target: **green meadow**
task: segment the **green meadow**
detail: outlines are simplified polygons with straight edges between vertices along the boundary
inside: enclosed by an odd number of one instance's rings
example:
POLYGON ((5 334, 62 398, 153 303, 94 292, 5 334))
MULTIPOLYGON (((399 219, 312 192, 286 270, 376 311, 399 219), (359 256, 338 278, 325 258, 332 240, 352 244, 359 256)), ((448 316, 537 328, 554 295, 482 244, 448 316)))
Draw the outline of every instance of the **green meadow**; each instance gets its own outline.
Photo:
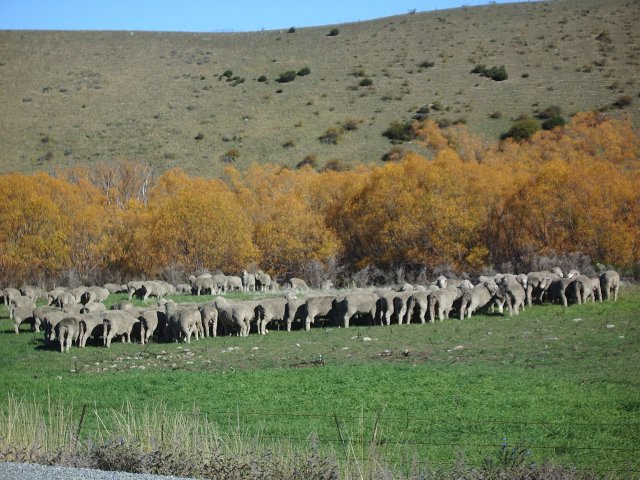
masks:
POLYGON ((598 473, 613 472, 623 477, 638 475, 640 446, 640 295, 637 287, 626 287, 617 303, 592 303, 564 308, 552 305, 534 306, 515 318, 489 313, 461 321, 451 318, 441 323, 381 326, 356 325, 347 329, 320 324, 310 330, 281 331, 274 325, 266 336, 204 338, 190 343, 115 344, 108 350, 97 343, 63 354, 44 346, 42 335, 23 328, 19 336, 14 334, 4 306, 0 316, 0 393, 4 400, 2 423, 20 410, 37 412, 44 419, 55 416, 82 439, 124 437, 148 446, 170 431, 173 421, 192 424, 191 440, 206 446, 212 437, 240 440, 244 448, 257 442, 263 448, 314 449, 341 462, 367 462, 371 457, 401 472, 421 464, 428 468, 452 468, 462 457, 468 466, 479 467, 489 461, 549 463, 598 473))

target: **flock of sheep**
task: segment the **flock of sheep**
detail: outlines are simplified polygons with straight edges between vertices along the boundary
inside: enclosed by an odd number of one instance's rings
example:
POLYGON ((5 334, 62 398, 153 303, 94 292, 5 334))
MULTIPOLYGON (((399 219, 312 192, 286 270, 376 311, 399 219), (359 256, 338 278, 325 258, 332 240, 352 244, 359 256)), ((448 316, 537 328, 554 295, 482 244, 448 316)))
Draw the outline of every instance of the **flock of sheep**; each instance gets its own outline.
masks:
POLYGON ((17 334, 22 323, 30 322, 34 331, 44 330, 46 344, 57 340, 61 352, 68 351, 73 342, 83 348, 90 336, 101 337, 104 345, 108 348, 115 336, 120 336, 123 342, 131 342, 132 331, 139 329, 139 340, 143 344, 152 340, 183 341, 222 334, 248 335, 254 323, 259 334, 266 334, 268 323, 275 321, 285 322, 288 332, 295 320, 302 322, 307 331, 316 320, 323 318, 346 328, 354 317, 365 317, 369 323, 389 324, 393 321, 399 323, 443 321, 454 310, 459 318, 469 317, 478 309, 496 308, 502 313, 506 305, 510 315, 518 315, 519 311, 534 303, 557 302, 567 306, 569 302, 584 303, 588 301, 617 300, 621 277, 612 269, 590 278, 573 269, 566 275, 559 268, 517 275, 505 274, 479 277, 475 285, 468 280, 448 279, 442 275, 431 284, 414 286, 407 284, 397 288, 376 288, 334 291, 330 282, 323 283, 322 292, 312 293, 303 279, 292 278, 281 288, 266 274, 260 271, 255 274, 243 272, 243 277, 205 274, 189 277, 189 284, 172 285, 163 281, 130 282, 125 285, 106 284, 102 287, 56 288, 48 292, 38 287, 7 288, 2 292, 17 334), (209 302, 177 303, 163 298, 168 295, 186 293, 196 296, 206 293, 217 296, 209 302), (255 293, 254 300, 229 300, 220 294, 236 290, 255 293), (128 292, 129 300, 120 301, 107 309, 103 302, 113 293, 128 292), (150 297, 155 297, 157 304, 136 308, 131 301, 135 295, 148 304, 150 297), (36 301, 47 301, 47 306, 36 307, 36 301))

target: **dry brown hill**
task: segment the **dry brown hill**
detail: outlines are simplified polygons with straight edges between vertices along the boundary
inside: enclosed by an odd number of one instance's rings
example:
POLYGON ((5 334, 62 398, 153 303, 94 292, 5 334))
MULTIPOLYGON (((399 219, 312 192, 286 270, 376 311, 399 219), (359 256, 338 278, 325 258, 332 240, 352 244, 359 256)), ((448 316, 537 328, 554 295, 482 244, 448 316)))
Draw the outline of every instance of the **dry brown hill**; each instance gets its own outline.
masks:
POLYGON ((330 27, 248 33, 43 32, 0 31, 0 172, 38 170, 79 163, 128 159, 149 162, 162 170, 179 165, 191 174, 218 176, 229 159, 242 168, 253 162, 272 162, 292 166, 313 154, 319 167, 329 160, 377 162, 392 146, 382 134, 393 121, 409 120, 422 106, 429 106, 429 115, 442 123, 460 121, 489 141, 498 138, 520 114, 533 115, 551 105, 560 106, 565 117, 574 112, 603 108, 615 114, 629 112, 637 126, 640 118, 640 2, 633 0, 558 0, 549 2, 495 5, 415 14, 335 26, 339 34, 330 37, 330 27), (499 82, 470 72, 478 64, 505 68, 509 79, 499 82), (308 66, 309 72, 286 84, 275 81, 284 71, 298 72, 308 66), (319 137, 346 126, 336 144, 323 143, 319 137))

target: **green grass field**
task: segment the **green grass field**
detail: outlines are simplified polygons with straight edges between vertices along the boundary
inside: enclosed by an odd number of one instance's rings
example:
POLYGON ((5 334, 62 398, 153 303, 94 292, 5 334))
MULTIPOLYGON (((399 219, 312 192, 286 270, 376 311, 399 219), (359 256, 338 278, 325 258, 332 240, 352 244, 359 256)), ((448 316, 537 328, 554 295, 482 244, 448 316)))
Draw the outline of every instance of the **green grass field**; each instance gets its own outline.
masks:
MULTIPOLYGON (((265 336, 207 338, 187 344, 114 344, 110 350, 94 345, 65 354, 43 348, 42 336, 25 330, 15 336, 3 306, 0 322, 0 392, 6 408, 15 399, 44 408, 49 402, 65 404, 66 420, 76 429, 83 405, 88 406, 82 426, 82 435, 110 434, 122 435, 115 412, 126 411, 137 417, 147 408, 168 423, 177 418, 205 419, 220 434, 236 433, 249 442, 258 437, 263 444, 308 446, 313 443, 340 459, 362 459, 374 454, 400 469, 417 462, 427 465, 452 465, 461 453, 469 465, 481 465, 484 458, 495 458, 503 442, 520 447, 525 461, 546 462, 599 472, 629 470, 621 477, 637 475, 640 470, 640 326, 640 290, 628 286, 617 303, 601 303, 565 308, 557 306, 535 306, 517 317, 484 314, 462 322, 453 319, 435 324, 381 327, 356 326, 348 329, 325 327, 304 331, 272 331, 265 336)), ((127 432, 135 437, 138 426, 127 432)))

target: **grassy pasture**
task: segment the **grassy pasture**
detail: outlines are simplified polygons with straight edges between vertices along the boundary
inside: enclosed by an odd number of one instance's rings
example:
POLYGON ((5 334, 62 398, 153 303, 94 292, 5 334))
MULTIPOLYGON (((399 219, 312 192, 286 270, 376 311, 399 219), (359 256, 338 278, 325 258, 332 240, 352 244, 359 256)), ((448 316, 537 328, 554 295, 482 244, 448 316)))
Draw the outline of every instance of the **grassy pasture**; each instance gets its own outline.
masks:
POLYGON ((511 446, 521 446, 527 461, 545 461, 596 471, 640 470, 637 459, 640 448, 640 329, 638 323, 640 293, 636 287, 628 287, 617 303, 534 307, 513 318, 484 314, 462 322, 452 319, 436 324, 383 327, 360 325, 347 329, 326 327, 286 332, 273 330, 266 336, 251 334, 248 338, 218 337, 185 344, 114 344, 110 350, 94 345, 65 354, 44 348, 41 336, 24 330, 15 336, 4 309, 0 316, 0 397, 21 400, 39 409, 51 402, 65 406, 68 422, 76 430, 83 405, 89 406, 82 427, 83 435, 133 435, 149 429, 141 419, 146 408, 156 417, 206 423, 220 435, 234 435, 275 448, 304 448, 316 442, 321 452, 330 452, 339 459, 363 460, 372 455, 394 464, 451 465, 461 451, 470 465, 480 465, 485 457, 494 457, 504 439, 511 446), (116 420, 127 415, 139 418, 137 425, 116 420))

